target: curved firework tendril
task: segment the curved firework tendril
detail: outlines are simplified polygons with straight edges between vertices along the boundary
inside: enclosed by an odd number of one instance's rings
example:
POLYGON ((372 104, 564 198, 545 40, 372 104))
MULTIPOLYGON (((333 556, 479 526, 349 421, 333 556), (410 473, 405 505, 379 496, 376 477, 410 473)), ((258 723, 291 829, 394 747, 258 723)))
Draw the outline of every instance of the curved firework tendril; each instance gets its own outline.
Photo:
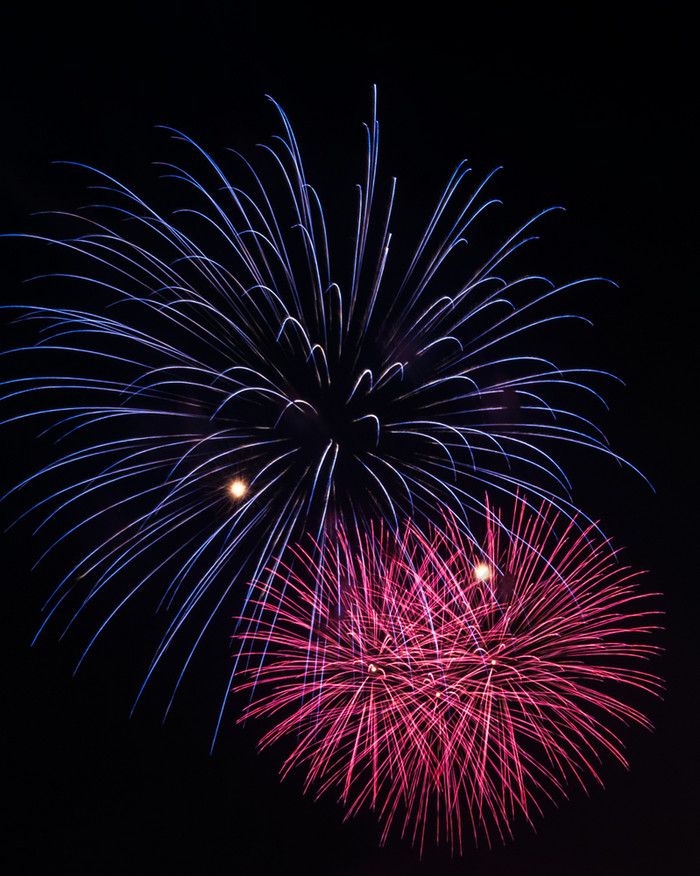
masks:
POLYGON ((326 528, 341 524, 358 539, 370 520, 381 520, 396 530, 404 519, 427 520, 440 508, 450 511, 469 540, 472 518, 487 513, 480 500, 484 487, 510 495, 523 487, 568 509, 568 482, 550 450, 559 441, 612 453, 596 427, 558 402, 556 393, 589 392, 590 371, 562 371, 545 359, 511 352, 512 342, 531 329, 564 317, 546 313, 549 299, 567 291, 540 277, 500 278, 507 257, 531 238, 532 218, 475 269, 453 271, 473 223, 495 201, 482 197, 488 177, 465 197, 466 164, 458 166, 440 199, 400 283, 387 282, 394 187, 378 218, 374 207, 379 133, 375 114, 367 129, 368 171, 360 188, 351 268, 342 282, 333 267, 321 200, 307 180, 292 128, 278 106, 285 132, 266 153, 277 173, 269 184, 242 158, 249 188, 235 187, 211 157, 182 133, 171 132, 193 150, 214 180, 210 187, 179 166, 165 164, 165 177, 185 189, 192 205, 167 218, 113 178, 91 168, 105 201, 92 212, 61 215, 79 225, 80 233, 65 239, 42 237, 88 267, 64 275, 75 294, 86 282, 88 304, 24 306, 20 319, 41 326, 41 341, 14 353, 32 355, 42 370, 53 360, 59 376, 42 373, 9 381, 3 403, 22 405, 7 420, 44 416, 67 450, 20 486, 50 485, 30 512, 43 516, 38 529, 69 520, 49 550, 76 532, 96 531, 94 546, 61 582, 47 606, 49 617, 75 587, 79 596, 73 617, 114 589, 113 606, 97 634, 127 602, 159 576, 166 581, 161 604, 170 610, 148 677, 186 626, 192 632, 186 666, 236 583, 275 575, 272 561, 309 531, 322 552, 326 528))
POLYGON ((636 666, 659 650, 643 638, 654 629, 653 615, 635 586, 638 575, 621 566, 612 547, 593 527, 581 528, 545 503, 534 509, 517 498, 511 525, 503 526, 498 513, 489 512, 484 548, 480 551, 452 519, 426 533, 409 522, 399 536, 384 528, 368 532, 358 551, 341 530, 320 561, 314 545, 294 548, 298 566, 276 569, 273 588, 266 579, 257 586, 262 613, 256 628, 239 636, 253 666, 240 672, 234 686, 251 697, 241 719, 266 718, 275 722, 261 739, 261 748, 286 739, 291 749, 282 768, 283 776, 295 767, 306 771, 305 788, 337 793, 349 817, 365 806, 375 811, 383 825, 382 842, 394 821, 423 848, 428 823, 435 824, 437 838, 461 849, 463 821, 470 818, 475 836, 507 838, 519 812, 529 823, 544 799, 565 795, 569 782, 601 781, 596 767, 606 752, 626 766, 622 743, 612 726, 634 722, 650 727, 642 712, 621 700, 619 690, 660 693, 660 679, 636 666), (319 599, 319 578, 326 594, 336 594, 334 601, 319 599))

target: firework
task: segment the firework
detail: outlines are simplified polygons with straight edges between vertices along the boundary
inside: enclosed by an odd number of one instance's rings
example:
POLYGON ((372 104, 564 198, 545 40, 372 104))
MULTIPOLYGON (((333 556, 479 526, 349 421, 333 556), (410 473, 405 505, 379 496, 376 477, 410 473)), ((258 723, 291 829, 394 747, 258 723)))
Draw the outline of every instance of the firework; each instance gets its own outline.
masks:
POLYGON ((648 722, 637 706, 625 703, 636 698, 635 691, 659 692, 659 679, 638 667, 657 650, 644 639, 655 621, 636 588, 636 575, 620 565, 613 549, 593 528, 583 531, 546 504, 532 510, 519 498, 510 526, 502 526, 498 515, 490 513, 487 538, 479 551, 451 520, 426 535, 409 523, 399 539, 385 530, 369 533, 358 551, 341 532, 320 563, 314 549, 294 551, 303 571, 277 569, 277 585, 263 584, 258 595, 264 607, 256 628, 241 636, 252 665, 239 674, 235 687, 251 697, 242 719, 267 719, 272 725, 262 738, 261 747, 286 740, 289 752, 281 772, 303 769, 306 789, 337 795, 349 816, 368 806, 383 824, 382 842, 394 821, 423 848, 428 828, 461 850, 463 826, 471 820, 474 836, 507 838, 517 816, 531 822, 544 800, 565 796, 569 783, 601 782, 598 767, 606 755, 626 765, 618 725, 648 722), (318 578, 334 600, 319 601, 318 578))
POLYGON ((484 197, 486 180, 469 190, 466 164, 454 172, 410 258, 395 260, 390 228, 394 186, 376 209, 378 146, 377 113, 367 130, 367 163, 347 264, 335 265, 320 199, 307 181, 294 133, 280 109, 285 134, 261 156, 272 166, 262 171, 240 157, 236 184, 190 139, 173 131, 204 168, 202 178, 172 164, 163 173, 184 207, 171 215, 154 209, 129 188, 91 168, 101 205, 73 215, 59 214, 63 236, 36 237, 58 247, 69 266, 52 288, 50 303, 24 306, 20 318, 40 339, 15 352, 14 373, 27 374, 5 385, 5 420, 38 418, 61 451, 22 485, 50 550, 79 556, 46 607, 50 617, 59 604, 71 619, 95 604, 108 620, 145 590, 158 592, 158 606, 168 610, 149 674, 155 670, 175 638, 188 629, 190 656, 218 613, 227 618, 239 609, 227 607, 237 584, 275 574, 273 560, 309 532, 322 551, 326 529, 340 525, 359 538, 372 519, 395 529, 407 518, 426 521, 440 508, 453 515, 468 538, 475 520, 484 515, 483 486, 505 495, 523 487, 568 509, 568 481, 555 459, 557 441, 610 452, 597 429, 568 408, 571 395, 589 392, 590 371, 565 371, 523 349, 530 330, 564 317, 550 312, 550 301, 568 289, 531 276, 503 279, 509 256, 531 238, 533 218, 484 257, 470 252, 465 240, 477 219, 496 202, 484 197))

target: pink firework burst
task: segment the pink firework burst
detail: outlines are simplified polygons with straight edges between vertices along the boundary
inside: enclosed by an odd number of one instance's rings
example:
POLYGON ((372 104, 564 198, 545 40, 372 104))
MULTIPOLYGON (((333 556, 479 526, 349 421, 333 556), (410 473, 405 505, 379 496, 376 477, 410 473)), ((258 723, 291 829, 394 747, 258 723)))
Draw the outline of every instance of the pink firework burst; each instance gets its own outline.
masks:
POLYGON ((659 649, 644 638, 656 626, 635 584, 638 575, 620 565, 615 552, 593 527, 581 529, 546 504, 535 510, 519 499, 509 528, 492 512, 481 552, 449 521, 425 535, 409 523, 399 537, 382 530, 369 534, 358 548, 339 530, 332 550, 296 548, 292 564, 277 571, 277 585, 260 587, 255 627, 241 636, 248 667, 237 674, 235 688, 251 697, 241 719, 264 718, 272 722, 260 746, 285 740, 291 749, 281 770, 283 776, 296 766, 306 771, 305 788, 337 793, 349 817, 365 806, 374 810, 383 826, 382 843, 394 822, 423 849, 428 830, 461 850, 464 826, 470 822, 475 838, 509 837, 518 812, 531 822, 544 799, 564 796, 570 782, 601 781, 597 768, 606 753, 627 766, 617 728, 622 724, 650 724, 638 708, 621 698, 636 700, 635 689, 658 694, 660 679, 638 666, 659 649))

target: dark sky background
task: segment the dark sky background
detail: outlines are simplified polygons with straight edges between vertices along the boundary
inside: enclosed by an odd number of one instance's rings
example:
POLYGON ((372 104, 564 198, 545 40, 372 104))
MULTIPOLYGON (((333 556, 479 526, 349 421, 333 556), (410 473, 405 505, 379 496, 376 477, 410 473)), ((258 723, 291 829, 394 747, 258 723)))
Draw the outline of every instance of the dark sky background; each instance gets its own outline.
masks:
MULTIPOLYGON (((174 4, 61 5, 47 13, 31 8, 3 14, 0 168, 2 232, 31 231, 30 212, 71 207, 89 200, 78 177, 50 162, 65 158, 95 165, 134 185, 154 189, 151 161, 173 156, 160 123, 180 128, 220 158, 228 145, 247 153, 280 129, 266 93, 276 97, 292 119, 309 175, 326 203, 354 209, 352 186, 361 179, 364 122, 370 118, 372 83, 378 83, 382 173, 399 176, 403 225, 418 232, 432 203, 459 159, 467 156, 479 175, 503 164, 492 190, 523 220, 546 205, 563 204, 568 211, 545 225, 537 263, 559 280, 599 274, 618 282, 575 302, 597 324, 582 352, 585 363, 620 374, 627 386, 607 392, 612 412, 601 419, 615 450, 638 466, 655 486, 589 457, 571 459, 574 500, 602 522, 633 566, 649 570, 648 587, 663 591, 665 655, 656 666, 668 681, 665 701, 648 703, 656 731, 629 730, 629 772, 610 762, 602 768, 606 784, 549 809, 533 831, 518 823, 514 841, 490 851, 466 845, 461 859, 427 848, 423 858, 397 837, 378 849, 379 830, 370 814, 343 825, 339 806, 300 795, 300 777, 278 783, 279 752, 255 754, 256 731, 233 726, 231 713, 212 756, 208 745, 228 664, 227 642, 213 648, 163 726, 160 721, 167 691, 156 688, 130 720, 127 716, 154 643, 149 618, 130 617, 96 649, 74 678, 71 672, 91 629, 76 627, 59 643, 60 624, 53 627, 30 649, 41 608, 59 573, 49 562, 29 571, 42 545, 25 528, 6 534, 3 545, 4 788, 10 810, 0 851, 8 873, 70 870, 75 873, 176 871, 254 876, 283 872, 345 876, 412 876, 418 874, 624 876, 695 871, 698 815, 697 509, 696 444, 696 275, 689 266, 696 221, 697 116, 695 48, 688 24, 667 5, 655 17, 587 4, 550 16, 493 3, 488 13, 433 2, 411 12, 404 7, 287 4, 284 11, 260 3, 174 4)), ((4 241, 2 299, 22 300, 21 279, 36 271, 31 248, 4 241)), ((34 444, 25 440, 4 456, 10 483, 16 469, 30 468, 34 444)), ((17 508, 2 504, 2 522, 9 525, 17 508)))

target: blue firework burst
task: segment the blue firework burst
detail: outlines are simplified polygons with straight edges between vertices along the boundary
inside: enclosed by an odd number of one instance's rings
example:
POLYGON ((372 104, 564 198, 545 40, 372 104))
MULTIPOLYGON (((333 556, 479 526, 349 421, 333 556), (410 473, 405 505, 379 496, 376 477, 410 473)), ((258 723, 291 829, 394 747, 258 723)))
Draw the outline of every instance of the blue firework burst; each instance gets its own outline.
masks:
POLYGON ((146 589, 158 590, 166 619, 148 676, 155 671, 173 640, 189 630, 185 667, 215 617, 238 615, 249 581, 272 580, 287 546, 308 532, 322 551, 328 527, 361 534, 372 519, 397 529, 409 516, 415 523, 447 511, 467 536, 486 513, 483 490, 514 496, 520 488, 569 509, 568 481, 556 458, 561 442, 611 453, 599 429, 569 408, 574 393, 592 393, 593 370, 566 371, 544 358, 520 352, 532 329, 565 318, 548 306, 572 286, 556 286, 541 276, 506 277, 508 259, 530 239, 537 215, 482 258, 466 245, 472 226, 495 201, 484 194, 490 176, 471 188, 465 162, 452 175, 410 256, 390 233, 395 182, 377 197, 378 133, 375 102, 373 121, 366 129, 367 172, 358 194, 351 255, 335 259, 319 194, 308 184, 297 142, 285 113, 276 105, 285 130, 253 165, 236 153, 231 176, 187 136, 170 131, 206 168, 201 177, 173 164, 162 165, 164 179, 185 207, 171 213, 155 210, 129 188, 90 167, 101 203, 79 213, 58 215, 71 236, 35 238, 61 248, 69 262, 67 304, 22 305, 20 319, 36 326, 38 341, 14 352, 29 375, 5 384, 5 419, 43 418, 58 440, 58 455, 22 484, 39 528, 59 527, 49 550, 77 533, 87 545, 46 606, 49 617, 70 593, 76 600, 69 619, 105 595, 111 606, 96 635, 124 604, 146 589))

